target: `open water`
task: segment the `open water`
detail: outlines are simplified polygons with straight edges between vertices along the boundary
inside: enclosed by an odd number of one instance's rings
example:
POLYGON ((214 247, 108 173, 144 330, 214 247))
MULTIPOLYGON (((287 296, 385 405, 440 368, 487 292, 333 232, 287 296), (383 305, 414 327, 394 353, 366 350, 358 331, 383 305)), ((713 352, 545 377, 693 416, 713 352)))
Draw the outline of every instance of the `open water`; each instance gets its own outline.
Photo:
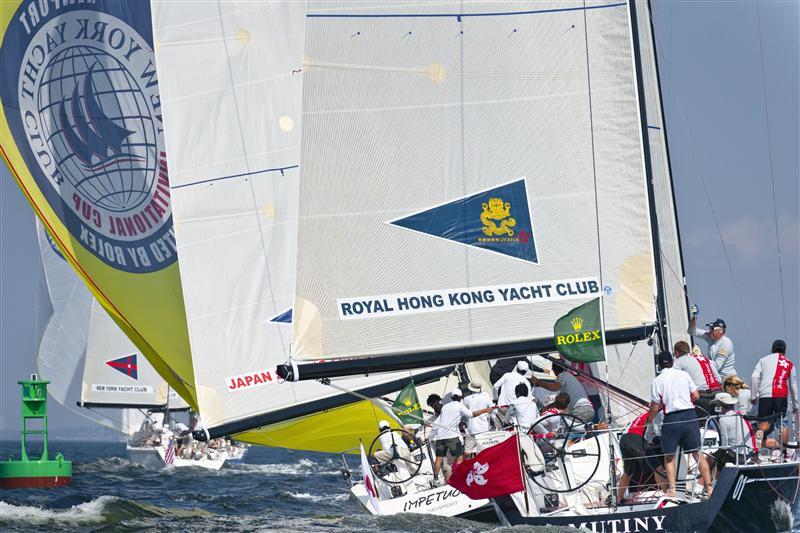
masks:
MULTIPOLYGON (((349 500, 348 486, 340 474, 341 456, 251 446, 245 464, 227 465, 217 472, 194 468, 153 470, 130 464, 125 457, 124 443, 72 442, 50 443, 51 455, 60 450, 73 464, 73 483, 67 487, 42 490, 0 490, 0 531, 187 531, 252 531, 256 530, 370 532, 422 532, 511 531, 507 528, 457 519, 417 515, 378 518, 365 514, 356 502, 349 500)), ((0 457, 19 456, 18 442, 0 442, 0 457)), ((513 528, 515 533, 524 531, 555 532, 559 528, 513 528)))
MULTIPOLYGON (((349 499, 348 486, 341 476, 341 456, 252 446, 244 464, 228 465, 215 472, 194 468, 147 469, 127 462, 124 443, 94 442, 50 443, 51 456, 60 451, 73 462, 73 483, 67 487, 41 490, 0 490, 0 531, 248 531, 266 530, 316 532, 320 531, 402 533, 509 532, 513 529, 457 519, 409 514, 391 517, 376 517, 365 514, 357 503, 349 499)), ((19 443, 0 441, 0 457, 19 456, 19 443)), ((514 527, 513 533, 550 533, 574 531, 570 529, 514 527)), ((351 467, 357 467, 357 457, 351 460, 351 467)))

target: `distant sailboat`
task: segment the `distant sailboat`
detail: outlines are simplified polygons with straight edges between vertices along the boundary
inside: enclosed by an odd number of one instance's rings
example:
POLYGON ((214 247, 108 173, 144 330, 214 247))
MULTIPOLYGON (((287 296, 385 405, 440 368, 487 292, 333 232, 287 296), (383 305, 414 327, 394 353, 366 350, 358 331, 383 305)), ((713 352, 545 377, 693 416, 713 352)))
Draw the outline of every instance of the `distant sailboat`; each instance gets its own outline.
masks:
MULTIPOLYGON (((50 394, 70 411, 117 431, 127 439, 127 455, 131 462, 153 467, 164 466, 168 442, 142 444, 151 435, 140 435, 139 431, 147 416, 144 410, 151 410, 160 423, 168 423, 175 413, 189 410, 188 404, 171 389, 94 299, 81 281, 59 253, 41 224, 36 223, 44 277, 41 286, 48 291, 39 307, 53 310, 42 335, 37 358, 37 370, 50 381, 50 394)), ((218 469, 231 457, 239 461, 247 448, 232 444, 226 446, 226 450, 189 459, 178 457, 171 462, 174 466, 196 466, 218 469)))

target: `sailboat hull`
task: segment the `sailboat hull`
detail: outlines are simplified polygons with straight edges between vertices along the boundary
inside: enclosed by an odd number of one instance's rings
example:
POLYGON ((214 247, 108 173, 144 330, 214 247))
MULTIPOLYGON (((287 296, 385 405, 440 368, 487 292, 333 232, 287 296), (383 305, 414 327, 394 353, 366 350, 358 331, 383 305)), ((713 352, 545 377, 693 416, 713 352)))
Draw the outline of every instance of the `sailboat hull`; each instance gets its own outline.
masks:
MULTIPOLYGON (((168 466, 165 460, 166 451, 163 447, 141 446, 141 447, 129 445, 126 449, 127 456, 130 462, 154 469, 163 468, 168 466)), ((226 452, 221 452, 213 459, 206 456, 195 459, 186 459, 178 457, 174 458, 171 466, 176 468, 185 467, 196 467, 214 470, 219 470, 227 462, 242 462, 247 449, 240 451, 232 461, 226 452)))
POLYGON ((405 513, 429 514, 441 516, 466 518, 478 521, 497 523, 498 517, 490 501, 485 499, 479 500, 473 500, 449 485, 434 488, 389 499, 381 499, 379 512, 375 513, 363 483, 357 483, 351 487, 351 497, 357 501, 371 514, 390 515, 405 513))
POLYGON ((707 501, 678 505, 658 503, 654 504, 619 507, 614 512, 590 514, 567 513, 547 516, 525 516, 512 496, 497 498, 493 502, 503 525, 562 526, 589 530, 594 533, 627 532, 633 533, 655 531, 681 532, 694 531, 726 532, 731 531, 783 531, 791 529, 793 515, 798 509, 798 462, 789 463, 741 466, 728 466, 721 471, 713 496, 707 501))

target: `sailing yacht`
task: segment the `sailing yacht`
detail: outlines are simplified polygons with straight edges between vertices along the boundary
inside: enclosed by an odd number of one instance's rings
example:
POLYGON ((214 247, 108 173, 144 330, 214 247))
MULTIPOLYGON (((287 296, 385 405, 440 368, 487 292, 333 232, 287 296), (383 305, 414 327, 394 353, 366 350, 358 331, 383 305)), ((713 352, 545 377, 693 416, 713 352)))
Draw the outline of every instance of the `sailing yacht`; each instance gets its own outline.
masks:
POLYGON ((623 402, 609 402, 612 430, 596 435, 553 464, 547 459, 527 474, 523 493, 493 499, 502 522, 510 524, 570 526, 595 530, 780 530, 797 509, 798 462, 788 461, 728 465, 720 470, 712 497, 704 498, 689 474, 677 499, 655 494, 632 505, 615 505, 619 425, 645 409, 654 372, 654 351, 669 350, 676 340, 687 340, 687 301, 649 9, 646 1, 364 3, 360 2, 310 2, 306 27, 298 257, 292 359, 277 370, 286 379, 313 380, 556 351, 552 325, 577 305, 602 297, 607 361, 591 365, 592 376, 639 399, 638 413, 623 402), (589 466, 578 485, 571 476, 589 466))
POLYGON ((170 440, 175 447, 176 436, 170 430, 180 413, 188 413, 189 407, 164 381, 101 307, 60 254, 42 225, 36 223, 42 267, 42 286, 44 290, 37 308, 49 311, 36 359, 38 372, 50 380, 49 394, 70 411, 117 431, 126 438, 126 454, 131 463, 156 468, 170 464, 175 467, 190 466, 219 469, 228 461, 242 461, 247 451, 247 445, 222 441, 216 443, 214 448, 192 449, 167 461, 170 440), (150 430, 154 418, 166 432, 156 435, 150 430))

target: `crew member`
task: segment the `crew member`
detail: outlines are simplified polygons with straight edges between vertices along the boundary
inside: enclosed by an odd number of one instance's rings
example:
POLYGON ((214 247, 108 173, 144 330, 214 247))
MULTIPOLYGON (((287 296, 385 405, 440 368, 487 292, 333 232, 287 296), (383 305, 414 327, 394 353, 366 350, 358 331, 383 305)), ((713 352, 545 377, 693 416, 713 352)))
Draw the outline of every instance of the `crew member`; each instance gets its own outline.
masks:
POLYGON ((532 380, 534 386, 539 386, 552 391, 564 392, 568 394, 571 400, 569 407, 569 413, 585 423, 591 422, 595 414, 593 406, 584 388, 573 374, 567 370, 563 363, 555 362, 553 365, 553 370, 557 377, 556 382, 546 382, 533 377, 532 380))
POLYGON ((708 496, 713 492, 708 464, 704 456, 698 452, 701 443, 699 426, 695 415, 693 403, 699 396, 697 388, 688 373, 673 367, 673 356, 665 350, 659 354, 658 361, 662 372, 652 381, 650 410, 647 420, 648 425, 654 420, 661 408, 666 412, 661 431, 661 446, 664 454, 668 485, 667 496, 675 496, 676 477, 675 454, 679 444, 685 452, 690 452, 700 467, 701 477, 708 496))
POLYGON ((785 356, 786 348, 786 343, 780 339, 773 342, 772 347, 772 353, 761 358, 757 364, 752 375, 752 403, 758 403, 759 430, 763 432, 761 439, 761 446, 766 447, 766 438, 773 430, 776 418, 782 418, 781 440, 785 443, 788 439, 788 429, 785 418, 788 407, 788 399, 791 395, 793 415, 797 413, 798 407, 798 384, 796 370, 793 363, 785 356))
POLYGON ((744 464, 748 459, 756 454, 758 450, 755 436, 750 425, 735 408, 737 404, 737 399, 725 392, 719 392, 710 403, 721 408, 719 415, 715 420, 720 441, 718 450, 714 454, 719 469, 729 462, 744 464))
POLYGON ((558 416, 550 416, 568 413, 571 401, 570 396, 566 393, 558 393, 555 397, 554 401, 551 405, 547 406, 541 411, 539 419, 534 422, 533 426, 533 432, 539 434, 557 433, 562 423, 562 418, 558 416))
POLYGON ((723 383, 723 391, 728 393, 737 400, 736 410, 745 415, 749 415, 752 410, 751 397, 751 391, 749 387, 742 379, 737 376, 728 376, 723 383))
POLYGON ((684 371, 689 374, 697 388, 699 395, 695 408, 697 418, 703 423, 707 417, 713 414, 711 403, 717 393, 721 391, 721 379, 714 365, 705 357, 691 352, 688 343, 684 341, 678 341, 674 347, 675 358, 674 367, 684 371))
POLYGON ((455 458, 454 464, 462 463, 464 450, 460 437, 459 425, 463 419, 467 419, 491 412, 494 408, 490 407, 471 412, 461 401, 462 395, 461 389, 454 389, 450 394, 452 401, 442 406, 440 400, 434 400, 431 406, 432 398, 428 397, 428 403, 438 415, 435 421, 435 427, 430 438, 434 442, 436 458, 434 464, 434 477, 438 479, 444 457, 450 452, 451 456, 455 458))
POLYGON ((735 359, 734 348, 732 340, 726 336, 726 324, 724 320, 718 318, 706 325, 709 329, 707 330, 696 327, 697 317, 697 310, 696 306, 692 306, 688 333, 693 336, 701 336, 708 344, 708 358, 715 366, 719 374, 723 379, 728 376, 737 374, 735 367, 735 359))
POLYGON ((648 446, 645 436, 649 412, 645 411, 635 418, 628 426, 619 440, 619 444, 623 462, 623 473, 619 480, 617 487, 617 503, 623 503, 626 490, 631 486, 631 481, 634 481, 630 493, 639 492, 644 486, 654 483, 654 474, 653 470, 647 461, 646 455, 648 446))
POLYGON ((515 389, 518 384, 523 384, 527 387, 530 387, 528 380, 530 376, 530 366, 526 359, 518 362, 513 370, 506 373, 496 382, 493 387, 495 396, 497 397, 498 415, 502 424, 506 422, 508 406, 516 399, 515 389))
POLYGON ((529 389, 523 384, 518 384, 515 389, 516 398, 509 407, 509 418, 522 432, 527 433, 539 417, 539 410, 535 401, 529 394, 529 389))
MULTIPOLYGON (((531 378, 532 383, 535 373, 550 375, 554 378, 556 378, 552 371, 552 361, 545 357, 538 355, 528 357, 532 373, 531 378)), ((546 406, 551 404, 554 400, 556 393, 539 386, 532 386, 531 394, 539 406, 546 406)))
MULTIPOLYGON (((382 449, 375 452, 373 457, 382 463, 386 463, 398 459, 406 463, 412 463, 413 460, 407 444, 401 436, 392 430, 388 421, 383 420, 379 422, 378 427, 380 432, 379 439, 382 449)), ((402 463, 397 466, 406 467, 402 463)))
MULTIPOLYGON (((490 417, 487 413, 468 419, 467 430, 467 434, 465 437, 465 454, 473 454, 479 452, 475 436, 490 431, 490 417)), ((476 411, 492 407, 492 400, 488 393, 482 391, 483 383, 482 379, 476 378, 469 383, 468 388, 470 394, 463 399, 464 406, 471 411, 476 411)))
POLYGON ((192 437, 191 432, 188 426, 182 422, 176 422, 174 426, 174 432, 177 437, 177 441, 176 456, 186 458, 188 458, 193 440, 192 437))

